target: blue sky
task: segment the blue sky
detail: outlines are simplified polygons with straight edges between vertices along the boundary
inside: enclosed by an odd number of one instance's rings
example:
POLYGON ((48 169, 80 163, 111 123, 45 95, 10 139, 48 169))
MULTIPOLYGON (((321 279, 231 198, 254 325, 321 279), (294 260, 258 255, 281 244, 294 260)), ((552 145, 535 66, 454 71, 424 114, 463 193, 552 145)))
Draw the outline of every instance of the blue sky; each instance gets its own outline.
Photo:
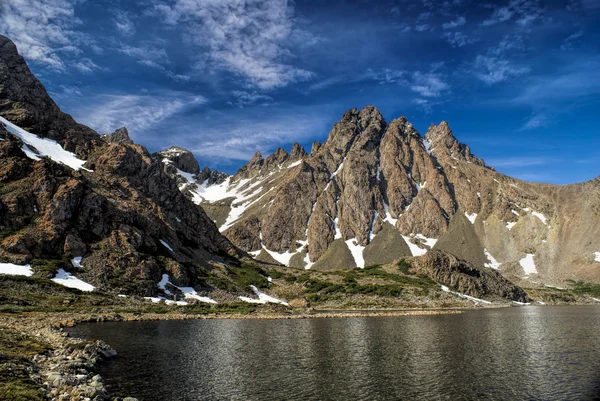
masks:
POLYGON ((126 125, 135 141, 154 151, 176 144, 194 151, 201 164, 233 173, 259 149, 265 156, 279 146, 289 149, 295 140, 310 150, 311 141, 324 141, 334 122, 349 108, 376 105, 388 121, 405 115, 423 135, 430 124, 448 121, 456 137, 498 170, 521 179, 562 184, 588 180, 600 175, 600 3, 596 0, 572 0, 558 1, 512 0, 487 3, 467 0, 375 1, 195 0, 5 0, 0 3, 0 32, 14 40, 32 69, 64 111, 104 134, 126 125))

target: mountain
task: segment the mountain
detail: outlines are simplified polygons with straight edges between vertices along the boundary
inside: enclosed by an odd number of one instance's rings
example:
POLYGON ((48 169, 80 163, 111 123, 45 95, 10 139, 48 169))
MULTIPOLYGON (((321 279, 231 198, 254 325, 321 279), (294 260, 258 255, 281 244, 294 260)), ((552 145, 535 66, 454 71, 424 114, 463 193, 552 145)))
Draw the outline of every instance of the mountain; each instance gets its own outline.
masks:
MULTIPOLYGON (((165 173, 162 161, 131 141, 124 127, 109 135, 99 135, 89 128, 77 123, 59 109, 38 80, 34 77, 10 40, 0 35, 0 167, 0 261, 20 264, 31 263, 38 271, 46 266, 55 271, 57 266, 77 268, 77 277, 101 289, 154 296, 158 290, 156 283, 167 273, 172 283, 179 286, 206 286, 206 273, 220 269, 226 264, 239 265, 238 258, 245 256, 232 243, 220 234, 214 222, 179 190, 176 183, 165 173), (68 259, 80 260, 71 267, 68 259)), ((182 157, 179 166, 194 169, 195 160, 188 166, 182 157)), ((220 178, 216 177, 211 183, 217 183, 220 178)))
POLYGON ((325 143, 314 143, 309 155, 299 144, 294 144, 290 154, 280 148, 265 159, 259 152, 235 174, 217 182, 198 179, 192 197, 196 204, 202 205, 224 235, 236 246, 263 261, 308 269, 335 269, 386 263, 398 258, 423 255, 432 249, 444 251, 483 269, 496 269, 515 282, 558 285, 571 278, 600 282, 600 178, 584 183, 562 186, 525 182, 500 174, 473 154, 468 146, 459 142, 446 122, 431 126, 422 137, 404 116, 387 123, 376 107, 348 110, 334 126, 325 143))

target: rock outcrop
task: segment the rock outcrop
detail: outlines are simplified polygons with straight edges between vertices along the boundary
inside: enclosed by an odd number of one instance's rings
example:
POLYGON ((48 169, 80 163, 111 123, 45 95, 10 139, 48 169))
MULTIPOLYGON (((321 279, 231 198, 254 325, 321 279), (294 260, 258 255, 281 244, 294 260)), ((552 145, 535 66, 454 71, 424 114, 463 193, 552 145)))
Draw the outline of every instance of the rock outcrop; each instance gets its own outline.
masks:
MULTIPOLYGON (((31 143, 25 144, 13 126, 8 132, 0 123, 0 216, 0 261, 22 264, 43 261, 60 261, 82 256, 80 263, 67 263, 66 267, 77 271, 77 276, 101 289, 144 295, 155 295, 162 274, 170 274, 180 285, 203 286, 206 272, 223 263, 237 264, 237 258, 243 255, 232 243, 220 234, 215 224, 202 209, 180 192, 176 182, 165 173, 164 164, 141 146, 132 143, 125 128, 118 129, 114 134, 102 137, 60 111, 37 79, 33 76, 12 42, 0 35, 0 116, 39 137, 53 139, 61 146, 56 151, 78 160, 88 160, 80 169, 71 168, 51 153, 39 153, 31 143)), ((177 161, 179 167, 200 174, 197 163, 193 157, 182 155, 177 161)))

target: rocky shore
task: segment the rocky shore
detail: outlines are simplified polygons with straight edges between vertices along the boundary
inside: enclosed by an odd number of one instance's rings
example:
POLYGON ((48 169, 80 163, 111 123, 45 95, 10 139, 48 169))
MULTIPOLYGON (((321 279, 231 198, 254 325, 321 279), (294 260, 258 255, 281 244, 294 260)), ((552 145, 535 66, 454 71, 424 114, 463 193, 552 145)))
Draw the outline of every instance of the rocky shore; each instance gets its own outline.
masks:
POLYGON ((260 313, 247 315, 237 314, 211 314, 205 315, 144 313, 140 314, 124 313, 30 313, 0 315, 0 330, 9 330, 48 345, 49 351, 35 355, 29 360, 25 369, 33 381, 38 384, 45 399, 60 401, 136 401, 133 397, 121 398, 111 397, 105 387, 102 377, 96 373, 98 365, 117 356, 117 351, 102 341, 88 341, 71 337, 65 329, 85 322, 120 321, 182 320, 201 319, 296 319, 374 316, 383 317, 453 314, 463 313, 458 310, 414 310, 408 311, 315 311, 294 314, 284 313, 260 313))

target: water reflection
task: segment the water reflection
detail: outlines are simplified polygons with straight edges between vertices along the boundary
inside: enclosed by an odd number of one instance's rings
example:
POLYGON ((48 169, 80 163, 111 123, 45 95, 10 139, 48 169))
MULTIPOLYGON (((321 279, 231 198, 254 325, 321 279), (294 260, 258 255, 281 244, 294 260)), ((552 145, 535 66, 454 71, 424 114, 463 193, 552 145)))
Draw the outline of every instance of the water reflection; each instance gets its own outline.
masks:
POLYGON ((119 350, 121 357, 101 368, 110 389, 119 394, 132 394, 143 400, 177 400, 224 399, 240 400, 303 399, 337 400, 406 399, 590 399, 596 389, 600 350, 600 307, 532 307, 473 311, 460 315, 383 318, 312 319, 306 320, 224 320, 118 323, 83 325, 75 329, 77 335, 103 339, 119 350))

